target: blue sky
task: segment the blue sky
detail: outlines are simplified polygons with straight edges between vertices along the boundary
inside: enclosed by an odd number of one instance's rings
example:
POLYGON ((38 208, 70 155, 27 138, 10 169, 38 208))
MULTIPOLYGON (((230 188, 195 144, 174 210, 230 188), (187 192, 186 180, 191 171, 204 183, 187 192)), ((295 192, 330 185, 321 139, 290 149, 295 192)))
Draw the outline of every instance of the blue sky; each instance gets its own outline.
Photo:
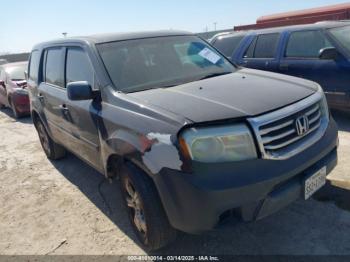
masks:
POLYGON ((180 29, 195 32, 203 32, 208 25, 209 31, 214 29, 213 23, 217 21, 217 29, 226 29, 241 24, 254 23, 259 16, 281 12, 347 2, 343 0, 297 0, 289 1, 267 0, 203 0, 199 1, 191 0, 130 0, 124 1, 102 0, 54 0, 50 1, 40 0, 6 0, 1 2, 0 45, 0 52, 10 52, 29 51, 35 43, 61 37, 61 32, 68 32, 69 36, 111 32, 168 29, 180 29))

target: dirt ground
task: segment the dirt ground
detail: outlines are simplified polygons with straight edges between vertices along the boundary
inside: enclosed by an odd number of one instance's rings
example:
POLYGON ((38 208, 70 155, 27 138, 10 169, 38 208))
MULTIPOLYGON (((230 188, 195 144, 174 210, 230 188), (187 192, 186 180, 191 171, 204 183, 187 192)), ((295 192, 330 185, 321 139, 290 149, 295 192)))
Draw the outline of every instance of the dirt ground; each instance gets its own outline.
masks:
MULTIPOLYGON (((125 209, 123 207, 117 182, 110 184, 97 172, 72 155, 60 161, 51 162, 45 157, 30 118, 25 118, 15 122, 8 109, 0 111, 0 255, 27 254, 68 254, 72 255, 87 254, 93 255, 114 254, 145 254, 144 250, 139 247, 128 221, 125 209)), ((350 254, 350 191, 328 185, 311 200, 298 202, 270 217, 258 222, 242 224, 229 223, 226 228, 198 236, 182 234, 172 246, 162 251, 162 253, 181 254, 248 254, 252 255, 277 254, 350 254)), ((339 164, 330 177, 339 186, 346 188, 350 186, 350 116, 343 113, 335 112, 335 116, 340 126, 339 164)))

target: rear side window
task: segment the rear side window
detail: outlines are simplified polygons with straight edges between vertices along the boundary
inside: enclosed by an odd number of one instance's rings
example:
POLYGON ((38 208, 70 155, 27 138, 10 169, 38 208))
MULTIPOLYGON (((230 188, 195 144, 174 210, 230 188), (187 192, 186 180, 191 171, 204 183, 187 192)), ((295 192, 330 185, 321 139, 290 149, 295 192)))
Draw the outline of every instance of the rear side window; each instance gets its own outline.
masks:
POLYGON ((58 86, 63 87, 63 76, 62 49, 60 48, 57 48, 53 49, 48 49, 46 52, 45 76, 45 79, 46 83, 52 84, 58 86))
POLYGON ((213 45, 226 56, 229 57, 231 57, 237 49, 239 46, 239 45, 244 37, 244 35, 240 35, 238 36, 232 36, 220 37, 215 41, 213 45))
POLYGON ((67 52, 66 65, 66 83, 68 83, 78 81, 87 81, 93 88, 94 78, 94 72, 92 66, 88 57, 84 50, 80 48, 68 48, 67 52))
POLYGON ((40 60, 40 52, 36 50, 31 53, 30 61, 29 72, 29 79, 34 81, 38 81, 39 68, 40 60))
POLYGON ((287 46, 285 55, 286 57, 303 58, 318 58, 320 50, 327 47, 332 47, 332 45, 324 35, 321 31, 302 31, 298 32, 294 32, 290 35, 287 46))
POLYGON ((247 58, 274 58, 278 44, 279 39, 280 35, 277 33, 272 33, 274 34, 270 34, 260 35, 256 37, 247 50, 244 57, 247 58))

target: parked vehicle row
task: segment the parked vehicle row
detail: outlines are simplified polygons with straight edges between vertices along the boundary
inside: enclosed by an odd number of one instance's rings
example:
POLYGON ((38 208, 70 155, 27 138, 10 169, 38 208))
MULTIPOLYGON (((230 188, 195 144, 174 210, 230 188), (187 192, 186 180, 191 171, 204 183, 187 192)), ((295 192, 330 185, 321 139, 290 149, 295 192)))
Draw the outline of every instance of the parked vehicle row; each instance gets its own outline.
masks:
POLYGON ((25 71, 27 68, 28 62, 18 62, 16 63, 8 63, 0 66, 0 108, 5 106, 11 108, 14 116, 16 118, 27 115, 30 115, 29 100, 28 92, 26 88, 27 84, 25 77, 25 71))
MULTIPOLYGON (((108 178, 120 177, 121 188, 130 219, 137 236, 146 249, 151 250, 161 248, 175 239, 177 232, 200 233, 218 227, 229 215, 236 214, 244 221, 252 221, 263 218, 279 210, 299 198, 307 199, 325 184, 326 177, 336 165, 338 140, 337 127, 329 112, 325 96, 320 85, 314 82, 290 76, 237 67, 206 42, 193 34, 179 31, 163 31, 159 32, 114 34, 56 40, 36 45, 31 53, 28 70, 28 85, 31 113, 42 147, 48 158, 56 160, 65 156, 66 150, 71 151, 108 178)), ((252 54, 266 54, 255 49, 252 54)))
POLYGON ((319 83, 323 88, 328 100, 330 107, 350 110, 350 21, 343 22, 324 22, 308 25, 303 25, 275 28, 219 35, 211 39, 211 43, 234 63, 246 67, 280 73, 308 79, 319 83))

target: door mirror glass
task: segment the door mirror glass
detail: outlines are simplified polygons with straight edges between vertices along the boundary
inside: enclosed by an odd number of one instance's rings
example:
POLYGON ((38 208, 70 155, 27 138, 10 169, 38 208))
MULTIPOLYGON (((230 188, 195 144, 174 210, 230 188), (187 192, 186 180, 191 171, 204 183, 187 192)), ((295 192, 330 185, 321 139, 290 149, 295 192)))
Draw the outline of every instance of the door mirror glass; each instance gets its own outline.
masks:
POLYGON ((338 56, 338 52, 335 47, 330 47, 328 48, 324 48, 320 50, 319 54, 319 58, 325 60, 336 60, 338 56))
POLYGON ((95 93, 92 89, 90 84, 86 81, 79 81, 75 82, 71 82, 67 84, 67 95, 70 100, 76 101, 85 100, 89 100, 94 99, 95 95, 95 93))

